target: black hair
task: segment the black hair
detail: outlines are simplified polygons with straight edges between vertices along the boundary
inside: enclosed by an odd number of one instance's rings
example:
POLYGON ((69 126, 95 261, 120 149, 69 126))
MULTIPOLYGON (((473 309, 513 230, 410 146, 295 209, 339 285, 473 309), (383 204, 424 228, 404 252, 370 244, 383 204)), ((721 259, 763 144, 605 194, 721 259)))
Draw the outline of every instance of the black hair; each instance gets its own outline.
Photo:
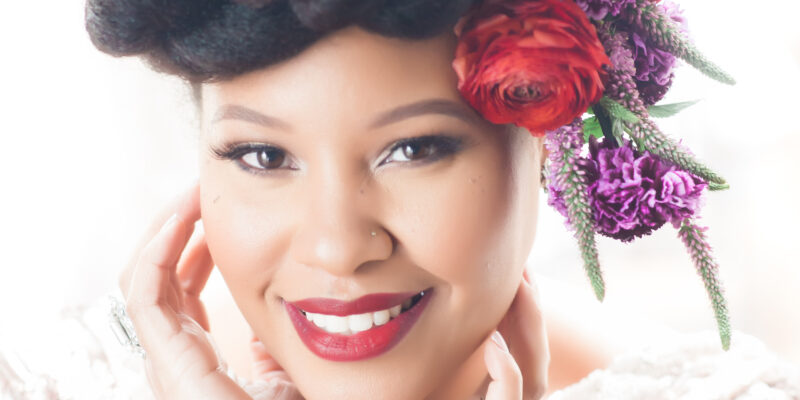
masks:
POLYGON ((350 25, 356 25, 368 31, 389 37, 413 39, 422 39, 435 36, 454 26, 458 19, 478 0, 87 0, 85 12, 86 28, 94 45, 100 50, 114 56, 141 56, 157 71, 179 76, 197 88, 200 83, 223 80, 291 58, 327 34, 350 25))

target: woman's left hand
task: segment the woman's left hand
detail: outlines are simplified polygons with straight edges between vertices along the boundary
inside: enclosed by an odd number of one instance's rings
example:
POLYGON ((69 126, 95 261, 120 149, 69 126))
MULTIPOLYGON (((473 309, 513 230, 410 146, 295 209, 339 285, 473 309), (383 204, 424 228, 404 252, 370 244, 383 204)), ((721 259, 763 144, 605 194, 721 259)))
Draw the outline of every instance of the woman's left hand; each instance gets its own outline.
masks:
POLYGON ((547 390, 550 355, 545 323, 540 305, 540 296, 534 280, 533 281, 526 270, 515 297, 510 307, 497 329, 505 340, 515 363, 519 368, 523 382, 522 399, 529 400, 537 400, 543 397, 547 390))
POLYGON ((494 400, 505 400, 514 399, 537 400, 543 397, 547 390, 550 359, 549 346, 535 281, 525 272, 512 304, 491 336, 485 339, 482 343, 445 384, 430 396, 431 400, 463 398, 494 400), (487 370, 490 375, 486 381, 487 370))

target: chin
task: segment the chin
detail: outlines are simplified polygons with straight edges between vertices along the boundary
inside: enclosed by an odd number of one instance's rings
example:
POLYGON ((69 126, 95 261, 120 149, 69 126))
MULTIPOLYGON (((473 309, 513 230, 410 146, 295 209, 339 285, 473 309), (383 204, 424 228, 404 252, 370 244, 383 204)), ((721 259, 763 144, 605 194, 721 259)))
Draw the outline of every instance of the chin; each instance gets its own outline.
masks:
POLYGON ((345 400, 374 399, 399 400, 422 399, 439 389, 455 370, 465 362, 502 317, 502 307, 482 308, 476 304, 463 304, 453 309, 451 292, 445 286, 426 289, 421 293, 408 293, 408 299, 398 296, 373 299, 361 302, 359 307, 382 309, 394 307, 393 303, 399 301, 400 311, 388 321, 360 332, 346 331, 338 333, 325 330, 342 331, 344 327, 317 326, 313 321, 320 312, 347 314, 353 310, 336 303, 329 304, 299 301, 286 301, 271 310, 281 313, 263 330, 272 341, 267 347, 278 363, 282 365, 305 398, 311 400, 345 400), (378 347, 371 347, 364 342, 371 339, 378 341, 378 347), (283 334, 275 335, 277 325, 283 334), (318 307, 335 307, 326 311, 318 307), (476 316, 475 308, 482 309, 476 316), (379 347, 388 343, 386 348, 379 347), (330 349, 321 345, 328 344, 330 349))

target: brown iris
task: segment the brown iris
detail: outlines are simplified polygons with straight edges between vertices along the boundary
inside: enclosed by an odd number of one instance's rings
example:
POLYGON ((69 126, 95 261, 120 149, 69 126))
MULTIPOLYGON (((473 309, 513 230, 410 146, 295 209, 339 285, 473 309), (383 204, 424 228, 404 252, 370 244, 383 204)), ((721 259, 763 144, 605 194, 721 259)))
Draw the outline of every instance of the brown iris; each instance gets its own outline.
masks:
POLYGON ((265 149, 257 152, 256 156, 258 164, 262 167, 266 169, 272 169, 277 168, 281 166, 286 155, 281 151, 277 149, 265 149))
POLYGON ((424 158, 428 156, 432 153, 432 146, 428 145, 423 145, 415 143, 406 143, 402 148, 403 155, 407 158, 411 160, 424 158))

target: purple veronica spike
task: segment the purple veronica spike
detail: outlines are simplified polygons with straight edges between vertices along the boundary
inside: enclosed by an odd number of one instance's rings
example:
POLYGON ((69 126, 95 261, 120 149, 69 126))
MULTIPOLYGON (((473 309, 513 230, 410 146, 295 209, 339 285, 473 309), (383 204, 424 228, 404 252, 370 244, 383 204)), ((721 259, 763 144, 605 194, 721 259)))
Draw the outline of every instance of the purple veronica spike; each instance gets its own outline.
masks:
POLYGON ((633 53, 629 44, 629 33, 622 31, 611 34, 605 29, 601 29, 598 33, 606 49, 612 64, 612 69, 623 72, 633 76, 636 72, 633 53))
POLYGON ((680 226, 678 235, 685 245, 695 265, 697 272, 701 277, 714 310, 723 349, 729 351, 731 336, 731 330, 724 291, 719 276, 719 268, 712 254, 712 250, 705 236, 705 231, 709 228, 699 226, 692 220, 687 218, 680 226))
POLYGON ((560 201, 560 209, 567 219, 567 226, 574 231, 582 256, 585 269, 598 299, 602 301, 605 293, 604 284, 600 268, 595 240, 595 225, 586 188, 585 171, 580 165, 581 159, 580 154, 584 143, 583 138, 583 124, 580 118, 576 118, 572 123, 546 133, 546 144, 548 151, 550 187, 549 186, 550 201, 560 201))

